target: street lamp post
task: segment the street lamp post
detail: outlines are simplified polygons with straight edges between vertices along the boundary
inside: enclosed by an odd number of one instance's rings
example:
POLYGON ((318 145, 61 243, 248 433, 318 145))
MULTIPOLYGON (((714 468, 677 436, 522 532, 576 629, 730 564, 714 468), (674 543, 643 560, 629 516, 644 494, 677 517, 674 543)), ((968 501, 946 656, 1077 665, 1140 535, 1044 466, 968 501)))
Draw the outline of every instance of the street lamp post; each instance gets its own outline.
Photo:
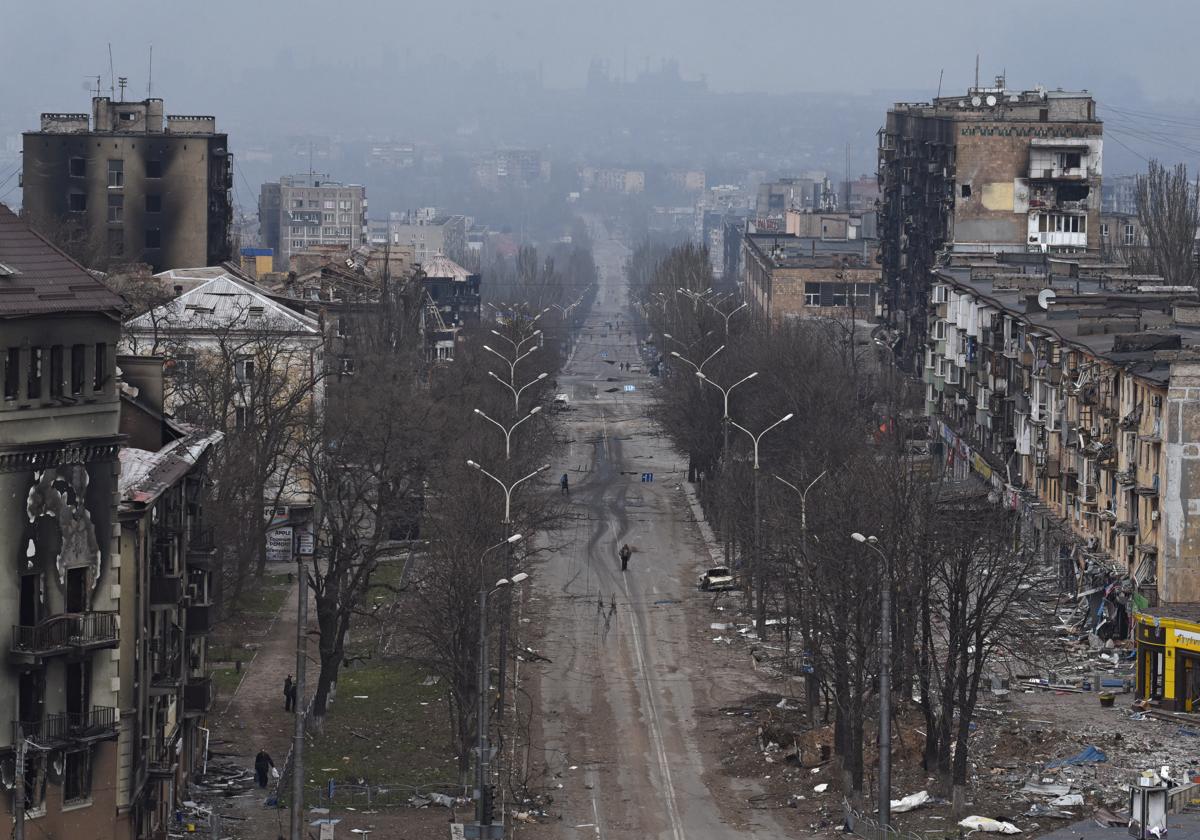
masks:
MULTIPOLYGON (((515 358, 511 360, 505 355, 486 344, 482 345, 483 349, 494 354, 503 360, 510 367, 510 381, 515 381, 515 370, 517 365, 526 358, 537 350, 537 345, 522 353, 518 349, 514 351, 515 358)), ((522 346, 528 340, 541 335, 541 330, 538 330, 527 339, 521 342, 522 346)))
MULTIPOLYGON (((758 371, 753 372, 727 388, 723 388, 697 369, 696 375, 702 382, 706 382, 719 390, 723 398, 723 445, 722 454, 723 458, 728 458, 730 418, 729 411, 729 397, 733 390, 740 385, 758 376, 758 371)), ((725 527, 725 557, 726 565, 730 565, 732 550, 730 529, 725 527)), ((723 470, 721 479, 723 488, 729 478, 723 470)))
MULTIPOLYGON (((503 523, 503 531, 506 537, 511 526, 511 502, 512 494, 519 485, 535 477, 549 468, 549 464, 544 464, 529 474, 508 485, 473 460, 467 460, 468 466, 484 474, 498 484, 504 493, 505 497, 505 509, 503 523)), ((507 613, 501 626, 500 643, 503 653, 499 665, 500 682, 499 697, 499 709, 502 717, 504 708, 506 685, 505 685, 507 666, 507 645, 509 624, 507 613)), ((506 572, 510 569, 506 563, 506 572)))
POLYGON ((477 710, 476 815, 476 822, 464 826, 464 836, 471 838, 503 838, 503 817, 499 824, 494 824, 492 793, 488 783, 491 754, 489 743, 489 704, 488 699, 490 670, 488 662, 488 619, 487 602, 489 596, 505 586, 518 584, 529 577, 523 572, 513 575, 511 579, 501 578, 490 590, 481 582, 485 579, 483 565, 486 555, 496 549, 510 547, 523 538, 521 534, 514 534, 502 542, 485 550, 480 558, 480 572, 481 586, 478 597, 479 617, 477 710))
MULTIPOLYGON (((801 601, 800 608, 803 622, 809 622, 807 626, 812 629, 811 637, 808 641, 812 650, 813 661, 806 675, 806 691, 807 711, 810 728, 815 728, 815 718, 817 702, 818 685, 816 677, 816 626, 811 621, 807 596, 808 589, 806 581, 800 588, 801 601)), ((829 471, 823 471, 802 490, 797 486, 777 475, 774 476, 779 481, 796 492, 800 496, 801 544, 802 557, 807 565, 808 561, 808 537, 806 500, 807 494, 829 471)))
POLYGON ((752 576, 757 585, 753 588, 756 594, 756 629, 760 639, 765 639, 766 614, 765 595, 765 576, 762 571, 761 542, 761 525, 759 495, 759 445, 762 438, 770 431, 793 417, 793 413, 790 412, 779 420, 767 427, 757 435, 734 421, 730 420, 731 425, 747 434, 753 443, 753 497, 754 519, 754 554, 752 576))
POLYGON ((540 381, 548 377, 548 373, 544 372, 537 375, 535 379, 518 388, 513 383, 507 382, 499 377, 495 372, 489 370, 488 375, 505 387, 514 395, 514 413, 519 413, 519 399, 523 391, 540 381))
POLYGON ((542 410, 540 406, 536 406, 528 414, 522 417, 510 426, 505 426, 479 409, 474 409, 473 413, 490 422, 501 430, 505 436, 506 448, 506 460, 511 460, 511 437, 516 428, 524 422, 532 418, 542 410))
POLYGON ((725 345, 721 345, 698 365, 680 354, 676 351, 671 351, 671 355, 693 368, 698 373, 702 373, 703 367, 717 355, 725 349, 725 345))
POLYGON ((880 558, 884 573, 881 581, 880 680, 879 691, 880 699, 879 722, 879 801, 878 805, 881 840, 886 840, 890 822, 891 754, 890 739, 891 631, 891 585, 890 564, 886 554, 879 548, 877 537, 854 532, 850 535, 853 540, 875 551, 880 558))

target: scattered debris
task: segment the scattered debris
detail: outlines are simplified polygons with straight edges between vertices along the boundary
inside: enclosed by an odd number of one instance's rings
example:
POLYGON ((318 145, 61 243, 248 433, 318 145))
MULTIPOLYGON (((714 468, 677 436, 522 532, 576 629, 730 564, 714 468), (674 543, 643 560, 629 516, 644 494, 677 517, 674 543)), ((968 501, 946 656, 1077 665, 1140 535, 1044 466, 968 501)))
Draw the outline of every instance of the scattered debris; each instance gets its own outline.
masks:
POLYGON ((922 790, 918 792, 904 797, 898 800, 891 800, 890 809, 892 813, 902 813, 910 811, 930 802, 932 798, 926 790, 922 790))
POLYGON ((970 816, 960 821, 958 825, 971 830, 992 833, 1014 834, 1021 833, 1021 829, 1009 822, 978 816, 970 816))
POLYGON ((1093 746, 1089 746, 1077 754, 1070 757, 1049 762, 1045 764, 1045 769, 1051 769, 1069 766, 1080 766, 1107 761, 1107 755, 1101 750, 1093 746))

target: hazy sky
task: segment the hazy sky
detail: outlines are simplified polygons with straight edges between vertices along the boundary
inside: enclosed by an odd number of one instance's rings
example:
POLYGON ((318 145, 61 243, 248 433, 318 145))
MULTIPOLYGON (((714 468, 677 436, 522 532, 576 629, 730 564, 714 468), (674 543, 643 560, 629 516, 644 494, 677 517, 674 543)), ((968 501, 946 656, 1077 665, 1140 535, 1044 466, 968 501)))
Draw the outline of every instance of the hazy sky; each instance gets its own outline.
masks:
MULTIPOLYGON (((294 89, 280 95, 302 97, 304 56, 319 52, 347 68, 433 59, 466 64, 491 55, 505 68, 536 70, 540 65, 549 86, 582 85, 590 58, 603 57, 617 73, 626 55, 631 75, 648 59, 677 58, 684 76, 706 76, 713 89, 782 92, 936 88, 939 70, 945 69, 947 90, 971 82, 977 51, 985 78, 1007 67, 1012 84, 1087 87, 1102 99, 1107 96, 1162 98, 1196 75, 1193 45, 1200 18, 1200 4, 1192 0, 1148 0, 1135 4, 1105 0, 1009 0, 987 3, 970 0, 857 0, 853 2, 782 0, 413 0, 214 0, 186 3, 175 0, 8 0, 0 33, 0 92, 8 102, 38 101, 40 110, 87 101, 81 87, 85 75, 108 74, 107 42, 112 41, 118 75, 130 76, 132 92, 144 94, 148 45, 154 43, 156 88, 181 108, 215 108, 199 101, 207 79, 228 83, 259 66, 275 64, 289 48, 299 69, 294 89)), ((347 93, 368 97, 382 80, 357 79, 346 72, 347 93)), ((220 91, 222 96, 237 96, 237 88, 220 91)))

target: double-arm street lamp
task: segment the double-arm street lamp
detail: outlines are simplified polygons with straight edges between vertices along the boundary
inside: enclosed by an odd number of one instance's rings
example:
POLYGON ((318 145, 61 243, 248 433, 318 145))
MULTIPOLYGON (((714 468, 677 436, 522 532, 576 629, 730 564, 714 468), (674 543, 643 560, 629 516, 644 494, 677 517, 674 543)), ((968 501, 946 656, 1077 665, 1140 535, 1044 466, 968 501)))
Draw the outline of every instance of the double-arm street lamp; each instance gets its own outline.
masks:
POLYGON ((879 556, 881 563, 881 609, 879 694, 880 698, 879 723, 879 819, 881 840, 886 840, 890 822, 891 756, 890 711, 891 657, 891 573, 889 559, 880 547, 876 536, 865 536, 857 531, 850 535, 853 540, 872 550, 879 556))
MULTIPOLYGON (((721 393, 723 398, 723 439, 722 458, 729 459, 729 431, 730 427, 729 400, 732 391, 740 385, 754 378, 759 374, 756 370, 727 388, 722 387, 698 369, 695 374, 703 383, 707 383, 718 389, 721 393)), ((726 515, 724 549, 726 565, 730 564, 732 552, 732 536, 728 521, 728 515, 726 515)), ((728 484, 729 476, 724 468, 721 473, 722 491, 728 484)), ((724 506, 728 510, 728 504, 724 506)))
POLYGON ((477 408, 473 410, 473 413, 488 421, 500 429, 505 436, 506 448, 506 460, 511 460, 511 440, 512 434, 519 425, 541 412, 541 406, 536 406, 528 414, 522 417, 511 425, 507 427, 477 408))
POLYGON ((680 354, 676 351, 671 351, 671 355, 679 360, 692 367, 698 373, 702 373, 703 367, 717 355, 725 349, 725 345, 721 345, 706 358, 701 362, 698 365, 680 354))
POLYGON ((759 480, 759 446, 762 438, 769 432, 792 418, 794 414, 790 412, 756 435, 748 429, 730 419, 730 424, 748 435, 753 445, 753 498, 754 520, 754 554, 752 572, 756 601, 756 627, 759 638, 764 640, 766 621, 765 588, 765 576, 762 569, 761 542, 761 530, 759 480))
POLYGON ((515 383, 507 382, 501 378, 493 371, 489 371, 488 374, 499 383, 508 389, 514 395, 514 413, 519 413, 519 399, 523 391, 540 381, 548 377, 548 373, 544 372, 537 375, 533 380, 518 388, 515 383))
MULTIPOLYGON (((816 661, 816 630, 809 614, 808 589, 807 582, 802 582, 800 589, 800 609, 803 621, 808 622, 813 629, 811 643, 814 649, 810 652, 813 659, 812 665, 806 673, 807 714, 810 728, 815 728, 815 722, 818 688, 815 669, 816 661)), ((806 498, 808 493, 829 471, 824 470, 802 490, 798 486, 777 475, 773 476, 783 484, 796 492, 800 499, 801 551, 804 562, 808 564, 808 538, 806 498)), ((788 632, 790 637, 790 626, 788 632)))
POLYGON ((488 660, 488 609, 487 604, 489 596, 506 586, 519 584, 528 578, 528 574, 522 572, 512 575, 511 579, 501 577, 490 590, 484 583, 484 560, 489 553, 497 549, 511 547, 523 539, 523 535, 515 534, 485 550, 480 557, 480 576, 481 586, 478 597, 479 616, 477 712, 476 813, 476 822, 464 826, 464 836, 472 838, 503 838, 503 817, 499 823, 494 823, 494 809, 489 781, 489 768, 491 757, 491 749, 489 744, 490 712, 489 694, 490 672, 488 660))
POLYGON ((509 485, 485 469, 478 463, 472 460, 467 460, 467 465, 485 475, 499 485, 504 493, 505 505, 503 523, 506 529, 511 525, 511 500, 513 491, 521 484, 535 477, 542 472, 549 469, 549 464, 545 464, 539 467, 533 472, 521 478, 509 485))

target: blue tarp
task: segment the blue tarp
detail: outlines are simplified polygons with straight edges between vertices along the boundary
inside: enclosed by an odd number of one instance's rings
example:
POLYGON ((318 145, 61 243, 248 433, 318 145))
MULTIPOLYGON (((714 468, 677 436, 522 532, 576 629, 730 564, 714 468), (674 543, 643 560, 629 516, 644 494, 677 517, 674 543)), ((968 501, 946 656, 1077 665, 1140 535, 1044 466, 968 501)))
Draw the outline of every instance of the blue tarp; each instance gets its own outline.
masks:
POLYGON ((1106 762, 1107 758, 1106 754, 1101 750, 1093 746, 1089 746, 1076 755, 1070 757, 1049 762, 1045 765, 1045 769, 1051 769, 1069 766, 1079 766, 1093 763, 1106 762))

